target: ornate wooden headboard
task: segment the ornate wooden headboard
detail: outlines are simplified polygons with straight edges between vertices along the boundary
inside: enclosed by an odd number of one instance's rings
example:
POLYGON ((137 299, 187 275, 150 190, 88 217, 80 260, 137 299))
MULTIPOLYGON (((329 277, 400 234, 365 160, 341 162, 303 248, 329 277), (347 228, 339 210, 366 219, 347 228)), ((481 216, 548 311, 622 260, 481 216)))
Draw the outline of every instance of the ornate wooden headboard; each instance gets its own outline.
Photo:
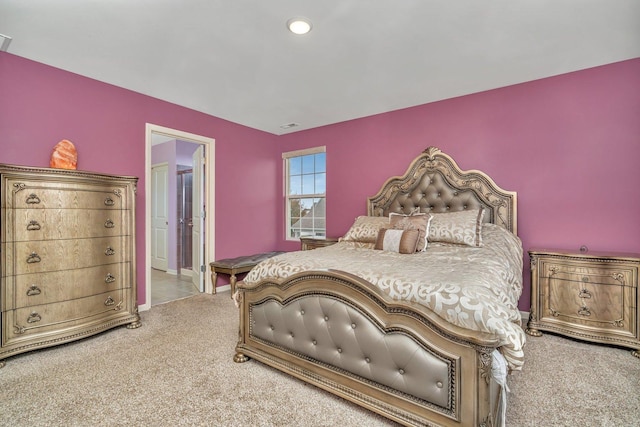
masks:
POLYGON ((422 212, 432 212, 436 213, 453 212, 469 209, 476 209, 482 206, 486 209, 484 217, 484 221, 503 226, 517 236, 517 193, 503 190, 486 174, 477 170, 462 171, 452 158, 435 147, 429 147, 411 163, 405 174, 388 179, 376 195, 368 199, 368 216, 387 216, 392 212, 409 214, 417 208, 422 212))

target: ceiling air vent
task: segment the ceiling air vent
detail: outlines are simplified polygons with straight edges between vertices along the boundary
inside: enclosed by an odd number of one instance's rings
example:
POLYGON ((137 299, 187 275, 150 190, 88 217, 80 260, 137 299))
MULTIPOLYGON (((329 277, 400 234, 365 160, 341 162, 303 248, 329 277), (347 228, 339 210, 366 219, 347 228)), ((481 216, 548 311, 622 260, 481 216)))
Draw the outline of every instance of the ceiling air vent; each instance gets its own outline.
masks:
POLYGON ((298 123, 286 123, 288 124, 283 124, 279 126, 282 129, 289 129, 300 126, 298 123))

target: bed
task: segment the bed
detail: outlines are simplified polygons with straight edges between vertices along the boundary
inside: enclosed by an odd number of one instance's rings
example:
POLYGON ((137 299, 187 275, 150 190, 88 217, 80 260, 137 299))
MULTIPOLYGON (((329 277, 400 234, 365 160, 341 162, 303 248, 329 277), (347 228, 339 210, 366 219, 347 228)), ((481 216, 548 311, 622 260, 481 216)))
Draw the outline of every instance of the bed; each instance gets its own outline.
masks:
POLYGON ((239 363, 254 359, 408 426, 503 426, 508 372, 522 368, 524 337, 517 303, 522 290, 522 247, 517 235, 517 193, 503 190, 486 174, 476 170, 462 171, 450 156, 431 146, 411 163, 404 175, 388 179, 376 195, 368 199, 368 213, 357 218, 337 244, 312 250, 286 253, 260 263, 240 282, 235 296, 240 312, 239 337, 234 360, 239 363))

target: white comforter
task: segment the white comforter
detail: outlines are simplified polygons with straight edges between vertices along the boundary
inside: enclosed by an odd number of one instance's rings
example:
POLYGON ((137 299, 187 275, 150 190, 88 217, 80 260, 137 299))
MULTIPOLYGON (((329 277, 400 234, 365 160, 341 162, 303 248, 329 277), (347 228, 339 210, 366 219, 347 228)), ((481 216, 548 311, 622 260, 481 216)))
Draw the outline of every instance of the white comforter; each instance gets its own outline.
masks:
POLYGON ((331 246, 308 251, 286 253, 264 261, 254 268, 244 279, 245 283, 252 284, 266 278, 282 279, 302 271, 328 269, 334 269, 349 272, 374 284, 395 300, 415 301, 429 308, 441 317, 451 323, 467 329, 492 333, 499 339, 501 351, 512 370, 520 370, 523 363, 523 349, 525 337, 517 304, 522 290, 522 247, 519 239, 502 228, 491 224, 485 224, 482 229, 484 246, 479 248, 465 246, 430 243, 426 251, 407 255, 358 247, 351 242, 341 242, 331 246))

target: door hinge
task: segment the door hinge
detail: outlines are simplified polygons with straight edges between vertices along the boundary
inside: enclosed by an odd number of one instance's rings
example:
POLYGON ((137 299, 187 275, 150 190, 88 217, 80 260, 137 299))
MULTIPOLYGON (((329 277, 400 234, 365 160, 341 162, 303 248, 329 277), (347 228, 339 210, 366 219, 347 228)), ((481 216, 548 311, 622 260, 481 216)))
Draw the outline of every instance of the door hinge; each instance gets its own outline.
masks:
POLYGON ((201 272, 205 272, 206 271, 206 267, 205 265, 201 265, 200 270, 201 272))

